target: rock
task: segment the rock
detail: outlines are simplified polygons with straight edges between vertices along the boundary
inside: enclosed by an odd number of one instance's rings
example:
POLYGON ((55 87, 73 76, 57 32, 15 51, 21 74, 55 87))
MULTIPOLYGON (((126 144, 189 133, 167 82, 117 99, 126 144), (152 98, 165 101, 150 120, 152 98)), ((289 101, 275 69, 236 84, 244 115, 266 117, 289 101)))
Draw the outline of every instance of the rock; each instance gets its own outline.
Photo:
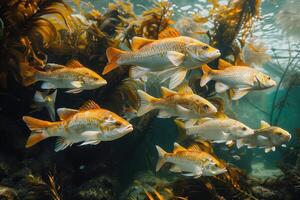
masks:
POLYGON ((19 199, 17 193, 14 189, 7 187, 4 186, 0 186, 0 200, 17 200, 19 199))

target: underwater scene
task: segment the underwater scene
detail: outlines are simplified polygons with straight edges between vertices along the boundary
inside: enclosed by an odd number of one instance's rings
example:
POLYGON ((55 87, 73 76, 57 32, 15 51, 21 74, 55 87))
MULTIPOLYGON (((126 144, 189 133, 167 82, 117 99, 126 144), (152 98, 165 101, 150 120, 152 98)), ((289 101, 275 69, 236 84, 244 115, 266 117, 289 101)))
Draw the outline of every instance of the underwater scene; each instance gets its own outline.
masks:
POLYGON ((82 0, 0 0, 0 200, 296 200, 300 198, 300 0, 82 0))

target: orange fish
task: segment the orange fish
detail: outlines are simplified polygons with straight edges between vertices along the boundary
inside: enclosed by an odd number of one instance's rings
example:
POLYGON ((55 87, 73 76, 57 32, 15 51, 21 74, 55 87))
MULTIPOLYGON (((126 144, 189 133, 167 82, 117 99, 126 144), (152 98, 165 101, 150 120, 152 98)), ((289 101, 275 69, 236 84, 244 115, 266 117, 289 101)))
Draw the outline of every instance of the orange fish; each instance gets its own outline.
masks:
POLYGON ((133 126, 127 121, 111 111, 100 108, 94 101, 88 101, 78 110, 65 108, 61 108, 56 111, 62 121, 53 122, 45 121, 34 118, 28 116, 24 116, 23 119, 32 132, 26 144, 26 148, 30 147, 47 138, 52 137, 60 137, 57 142, 55 149, 56 152, 64 149, 72 144, 82 142, 80 145, 85 145, 90 144, 95 145, 102 141, 111 141, 119 138, 134 130, 133 126))

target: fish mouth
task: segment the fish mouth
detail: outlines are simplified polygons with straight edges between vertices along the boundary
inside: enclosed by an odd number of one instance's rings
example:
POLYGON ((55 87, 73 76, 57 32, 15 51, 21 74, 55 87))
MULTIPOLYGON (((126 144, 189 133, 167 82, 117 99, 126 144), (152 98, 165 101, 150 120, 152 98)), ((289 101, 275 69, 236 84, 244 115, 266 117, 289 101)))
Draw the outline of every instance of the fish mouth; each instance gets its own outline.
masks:
POLYGON ((98 80, 97 82, 96 80, 96 85, 100 87, 106 85, 107 83, 107 81, 105 80, 98 80))
POLYGON ((131 124, 129 125, 124 128, 124 132, 125 134, 129 133, 133 131, 133 126, 131 124))

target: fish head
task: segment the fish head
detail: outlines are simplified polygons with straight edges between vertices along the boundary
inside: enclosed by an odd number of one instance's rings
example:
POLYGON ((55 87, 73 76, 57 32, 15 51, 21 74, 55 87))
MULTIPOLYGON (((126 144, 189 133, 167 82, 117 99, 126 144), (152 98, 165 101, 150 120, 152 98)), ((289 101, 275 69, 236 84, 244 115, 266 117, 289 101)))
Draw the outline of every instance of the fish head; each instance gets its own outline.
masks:
POLYGON ((207 100, 197 95, 193 95, 193 97, 191 99, 194 103, 193 102, 194 108, 195 111, 196 109, 197 113, 202 114, 209 115, 217 113, 217 108, 211 103, 207 100))
POLYGON ((87 89, 95 89, 103 86, 107 84, 107 81, 98 74, 97 73, 93 71, 88 69, 84 69, 83 72, 82 80, 84 83, 84 87, 87 89))
POLYGON ((236 136, 238 138, 246 137, 247 136, 252 135, 254 134, 254 130, 250 128, 242 123, 238 121, 234 121, 236 120, 232 121, 230 127, 231 125, 230 130, 231 128, 230 132, 236 136))
POLYGON ((115 114, 110 115, 112 116, 106 117, 104 119, 104 123, 99 126, 105 127, 105 130, 110 133, 106 136, 109 137, 111 139, 116 139, 121 137, 133 131, 133 126, 126 120, 119 116, 115 114))
POLYGON ((219 57, 221 54, 219 50, 212 47, 206 44, 199 41, 195 42, 194 42, 187 44, 186 49, 187 49, 187 53, 193 58, 202 62, 202 63, 206 63, 211 61, 219 57))
POLYGON ((274 145, 280 145, 284 143, 289 141, 291 138, 291 136, 289 132, 279 127, 271 127, 270 130, 270 136, 269 136, 271 140, 274 145))
POLYGON ((208 176, 213 176, 221 174, 226 172, 227 171, 225 167, 221 165, 221 163, 217 161, 212 160, 207 162, 206 170, 205 174, 210 175, 208 176))
POLYGON ((268 75, 261 72, 259 72, 256 74, 256 78, 258 82, 258 85, 261 86, 259 87, 263 89, 267 88, 270 88, 274 86, 276 86, 276 81, 275 81, 268 75))

